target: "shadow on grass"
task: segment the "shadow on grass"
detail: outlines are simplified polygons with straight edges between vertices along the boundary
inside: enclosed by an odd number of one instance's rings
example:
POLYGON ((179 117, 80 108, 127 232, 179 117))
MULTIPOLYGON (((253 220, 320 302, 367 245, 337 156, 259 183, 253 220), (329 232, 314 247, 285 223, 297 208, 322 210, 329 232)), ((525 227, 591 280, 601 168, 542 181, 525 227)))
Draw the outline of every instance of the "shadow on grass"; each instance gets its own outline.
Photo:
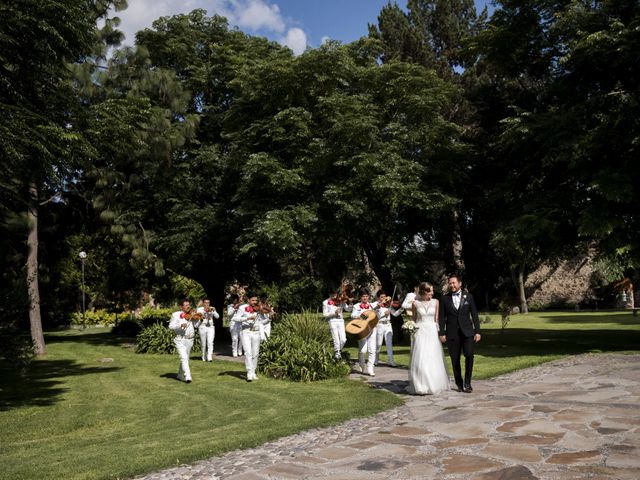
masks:
POLYGON ((160 375, 161 378, 165 378, 173 380, 180 382, 182 382, 182 380, 178 379, 178 377, 177 373, 167 373, 160 375))
POLYGON ((84 331, 80 331, 50 332, 46 333, 45 338, 47 344, 60 343, 85 343, 96 346, 123 346, 128 347, 135 343, 135 337, 125 337, 114 334, 107 330, 91 333, 84 331))
MULTIPOLYGON (((393 349, 394 355, 410 354, 410 346, 408 345, 399 345, 393 344, 393 349)), ((383 346, 381 352, 386 355, 386 347, 383 346)))
POLYGON ((630 311, 627 315, 604 315, 590 316, 586 314, 567 315, 547 316, 543 316, 544 320, 554 324, 568 324, 579 325, 600 324, 604 323, 621 325, 622 326, 640 326, 640 317, 634 317, 630 311))
POLYGON ((32 363, 23 374, 4 365, 0 365, 0 411, 29 406, 47 406, 52 405, 59 401, 62 394, 69 390, 65 386, 65 377, 113 372, 122 369, 118 367, 85 366, 70 360, 39 360, 32 363))
POLYGON ((524 355, 534 355, 538 356, 553 355, 570 355, 597 352, 616 352, 640 349, 640 330, 559 330, 523 329, 515 329, 507 328, 503 334, 498 331, 482 331, 482 341, 476 345, 475 353, 489 357, 512 357, 524 355))
POLYGON ((218 373, 218 376, 229 376, 244 380, 246 380, 246 372, 242 371, 234 371, 230 370, 232 371, 225 371, 218 373))

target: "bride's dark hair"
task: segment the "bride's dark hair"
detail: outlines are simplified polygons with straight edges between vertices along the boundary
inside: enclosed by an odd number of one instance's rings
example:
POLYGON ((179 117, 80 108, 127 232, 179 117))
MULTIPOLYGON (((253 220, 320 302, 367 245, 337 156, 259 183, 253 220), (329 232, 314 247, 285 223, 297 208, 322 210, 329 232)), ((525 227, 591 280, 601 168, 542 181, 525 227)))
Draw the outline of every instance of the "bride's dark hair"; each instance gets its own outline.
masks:
POLYGON ((433 287, 430 283, 426 282, 423 282, 419 284, 418 289, 418 293, 421 295, 425 295, 423 294, 431 292, 433 291, 433 287))

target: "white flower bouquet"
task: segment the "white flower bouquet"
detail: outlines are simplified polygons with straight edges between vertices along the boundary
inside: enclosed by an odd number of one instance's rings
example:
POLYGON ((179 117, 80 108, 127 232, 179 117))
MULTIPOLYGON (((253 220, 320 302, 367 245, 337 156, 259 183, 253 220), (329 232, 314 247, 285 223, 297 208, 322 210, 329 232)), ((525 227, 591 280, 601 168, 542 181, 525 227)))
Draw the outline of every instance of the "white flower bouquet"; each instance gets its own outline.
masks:
POLYGON ((419 327, 417 325, 413 320, 408 320, 403 323, 403 324, 401 328, 405 331, 412 334, 416 334, 415 333, 419 327))

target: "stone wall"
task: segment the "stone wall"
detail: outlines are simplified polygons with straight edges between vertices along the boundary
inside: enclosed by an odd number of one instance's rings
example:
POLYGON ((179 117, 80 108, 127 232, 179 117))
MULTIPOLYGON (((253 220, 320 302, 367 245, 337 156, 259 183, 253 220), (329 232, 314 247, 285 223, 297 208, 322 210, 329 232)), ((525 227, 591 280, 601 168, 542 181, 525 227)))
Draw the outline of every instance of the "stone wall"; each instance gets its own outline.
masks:
POLYGON ((594 297, 591 280, 593 272, 593 256, 582 254, 568 260, 565 260, 553 265, 548 263, 544 264, 528 276, 525 286, 528 298, 528 304, 531 309, 540 309, 560 307, 564 308, 571 307, 588 302, 594 297))

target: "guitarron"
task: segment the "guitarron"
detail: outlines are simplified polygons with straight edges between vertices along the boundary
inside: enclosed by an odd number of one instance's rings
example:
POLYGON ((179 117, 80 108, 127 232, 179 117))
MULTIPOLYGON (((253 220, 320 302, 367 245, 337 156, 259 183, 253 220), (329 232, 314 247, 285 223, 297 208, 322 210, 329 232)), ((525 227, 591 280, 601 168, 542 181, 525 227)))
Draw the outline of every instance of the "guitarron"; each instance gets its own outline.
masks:
POLYGON ((378 318, 375 311, 371 310, 367 310, 361 313, 359 318, 354 319, 347 323, 345 327, 346 333, 353 335, 360 339, 367 337, 376 326, 378 322, 378 318))

